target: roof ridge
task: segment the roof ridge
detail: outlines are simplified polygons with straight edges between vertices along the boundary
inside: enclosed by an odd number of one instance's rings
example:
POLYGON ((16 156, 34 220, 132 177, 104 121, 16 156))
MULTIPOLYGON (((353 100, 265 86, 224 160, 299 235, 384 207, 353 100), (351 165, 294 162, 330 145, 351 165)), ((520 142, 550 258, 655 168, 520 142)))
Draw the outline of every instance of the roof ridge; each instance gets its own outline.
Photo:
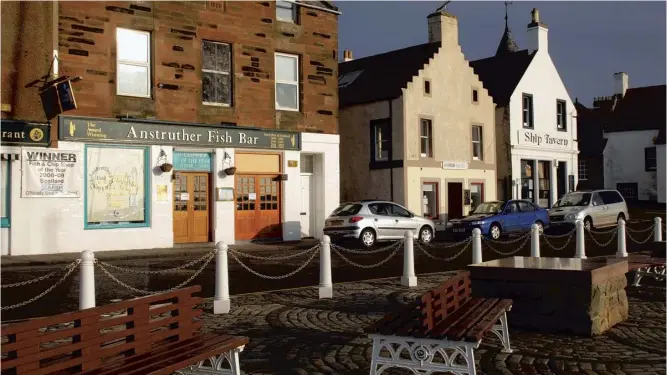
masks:
POLYGON ((363 60, 375 57, 379 57, 392 53, 403 51, 409 49, 418 47, 422 47, 433 44, 433 45, 438 44, 442 44, 439 42, 426 42, 428 43, 424 43, 410 46, 385 52, 379 53, 380 54, 371 55, 360 58, 355 58, 349 61, 344 61, 339 63, 340 65, 344 65, 344 64, 363 60))

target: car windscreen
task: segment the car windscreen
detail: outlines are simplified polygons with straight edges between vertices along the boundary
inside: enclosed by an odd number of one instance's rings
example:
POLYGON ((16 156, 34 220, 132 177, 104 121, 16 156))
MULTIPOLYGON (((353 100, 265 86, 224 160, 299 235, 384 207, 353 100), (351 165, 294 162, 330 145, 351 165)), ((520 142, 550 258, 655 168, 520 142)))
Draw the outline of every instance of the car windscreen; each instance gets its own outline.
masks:
POLYGON ((588 206, 590 202, 591 198, 591 193, 568 193, 562 197, 559 201, 554 204, 554 207, 560 207, 581 206, 588 206))
POLYGON ((361 204, 341 204, 332 214, 332 216, 351 216, 356 214, 361 210, 362 206, 361 204))
POLYGON ((503 204, 503 202, 485 202, 480 204, 476 207, 472 213, 473 214, 495 214, 499 212, 502 208, 503 204))

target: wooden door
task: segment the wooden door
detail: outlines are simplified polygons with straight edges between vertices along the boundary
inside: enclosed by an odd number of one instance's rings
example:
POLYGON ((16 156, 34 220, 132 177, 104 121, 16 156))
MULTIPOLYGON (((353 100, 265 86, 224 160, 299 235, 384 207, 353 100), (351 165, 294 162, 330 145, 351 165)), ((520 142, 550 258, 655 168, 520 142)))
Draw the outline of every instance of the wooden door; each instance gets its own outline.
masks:
POLYGON ((175 172, 173 187, 173 191, 174 197, 173 201, 174 243, 200 243, 209 241, 209 213, 210 209, 209 198, 209 173, 184 172, 175 172))
POLYGON ((463 217, 463 187, 462 183, 448 183, 447 186, 448 216, 448 220, 463 217))
POLYGON ((235 230, 236 240, 246 240, 262 238, 281 238, 282 230, 280 214, 280 183, 275 175, 236 175, 235 195, 236 205, 235 230))

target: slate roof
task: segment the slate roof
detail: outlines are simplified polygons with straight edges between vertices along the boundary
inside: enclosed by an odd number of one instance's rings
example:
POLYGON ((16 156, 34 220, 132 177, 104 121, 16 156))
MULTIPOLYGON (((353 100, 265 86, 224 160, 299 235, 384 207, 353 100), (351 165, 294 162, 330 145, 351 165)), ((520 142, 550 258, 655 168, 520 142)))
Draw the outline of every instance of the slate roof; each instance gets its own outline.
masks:
POLYGON ((505 106, 509 104, 509 100, 520 80, 534 57, 535 53, 529 53, 527 49, 514 52, 507 52, 502 54, 487 58, 470 62, 470 65, 479 77, 483 84, 498 106, 505 106))
POLYGON ((418 45, 385 53, 339 63, 339 85, 344 75, 350 73, 362 71, 350 84, 344 87, 339 87, 339 97, 340 109, 353 105, 392 99, 399 97, 402 93, 401 89, 407 87, 407 85, 418 72, 436 54, 440 47, 440 42, 418 45))
POLYGON ((577 138, 580 156, 585 157, 601 157, 607 141, 603 136, 603 129, 610 112, 596 108, 587 108, 577 100, 574 104, 577 111, 577 138))
POLYGON ((516 52, 520 50, 517 44, 514 40, 511 33, 510 29, 506 23, 504 32, 496 52, 496 56, 502 55, 507 53, 516 52))
POLYGON ((627 89, 625 96, 619 100, 611 115, 605 130, 607 132, 615 132, 639 130, 664 130, 667 123, 666 108, 666 85, 659 85, 655 86, 651 86, 627 89))

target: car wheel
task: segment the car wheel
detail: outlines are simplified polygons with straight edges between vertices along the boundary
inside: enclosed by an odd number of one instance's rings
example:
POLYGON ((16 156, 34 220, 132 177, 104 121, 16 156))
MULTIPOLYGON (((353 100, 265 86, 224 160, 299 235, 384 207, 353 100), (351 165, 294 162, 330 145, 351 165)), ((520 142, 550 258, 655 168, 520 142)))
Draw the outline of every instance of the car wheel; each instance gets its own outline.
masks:
POLYGON ((364 229, 360 235, 360 239, 361 243, 364 247, 369 248, 375 245, 376 239, 375 232, 371 229, 364 229))
POLYGON ((489 230, 489 237, 494 240, 498 240, 501 236, 502 235, 502 231, 499 225, 497 224, 492 224, 489 230))
POLYGON ((625 215, 623 213, 619 213, 618 217, 617 218, 616 222, 618 225, 618 221, 621 219, 624 219, 622 220, 626 221, 625 215))
POLYGON ((544 232, 544 224, 540 221, 539 220, 534 223, 537 224, 538 228, 538 232, 541 236, 544 232))
POLYGON ((584 220, 584 229, 589 230, 590 230, 594 228, 592 223, 592 219, 590 217, 586 217, 584 220))
POLYGON ((423 243, 427 244, 430 243, 433 238, 433 234, 431 228, 427 226, 424 226, 420 231, 419 236, 419 240, 423 243))

